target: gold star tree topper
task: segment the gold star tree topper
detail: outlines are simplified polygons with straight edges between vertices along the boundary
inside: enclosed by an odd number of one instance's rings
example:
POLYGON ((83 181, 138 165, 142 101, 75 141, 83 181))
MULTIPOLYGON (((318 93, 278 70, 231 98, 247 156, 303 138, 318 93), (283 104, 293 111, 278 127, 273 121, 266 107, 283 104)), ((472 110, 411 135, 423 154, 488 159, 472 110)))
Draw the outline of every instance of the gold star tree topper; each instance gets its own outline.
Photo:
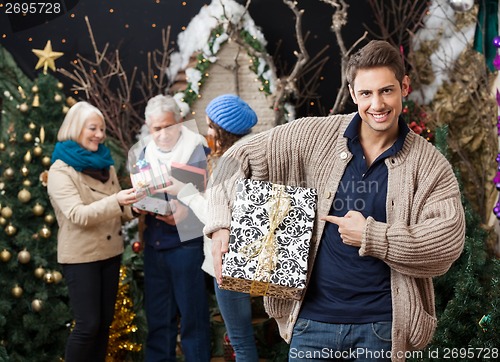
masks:
POLYGON ((51 42, 52 41, 48 40, 43 50, 36 49, 32 49, 33 53, 39 58, 38 62, 35 67, 35 71, 43 66, 43 71, 45 75, 47 72, 47 68, 50 67, 54 72, 56 69, 55 64, 55 60, 65 54, 61 52, 53 52, 51 42))

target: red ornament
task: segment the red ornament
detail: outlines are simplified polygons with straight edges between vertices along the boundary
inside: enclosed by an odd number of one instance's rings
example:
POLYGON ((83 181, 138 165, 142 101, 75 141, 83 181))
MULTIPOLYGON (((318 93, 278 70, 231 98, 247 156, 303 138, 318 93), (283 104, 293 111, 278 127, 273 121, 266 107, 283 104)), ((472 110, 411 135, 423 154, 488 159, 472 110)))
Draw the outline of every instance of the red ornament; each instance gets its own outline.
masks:
POLYGON ((142 251, 142 243, 138 241, 135 241, 132 245, 132 250, 136 253, 138 253, 142 251))
POLYGON ((419 124, 413 120, 409 125, 409 126, 415 133, 420 135, 423 131, 425 128, 425 126, 423 122, 419 122, 421 123, 419 124))

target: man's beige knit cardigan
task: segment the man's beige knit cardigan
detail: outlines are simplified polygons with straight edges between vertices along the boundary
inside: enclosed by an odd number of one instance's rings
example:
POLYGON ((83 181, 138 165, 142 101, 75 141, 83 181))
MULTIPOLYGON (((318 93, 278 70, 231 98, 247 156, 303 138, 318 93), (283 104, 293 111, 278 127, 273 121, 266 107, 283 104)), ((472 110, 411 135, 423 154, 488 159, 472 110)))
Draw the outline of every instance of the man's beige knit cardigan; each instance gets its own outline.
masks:
MULTIPOLYGON (((359 252, 360 256, 372 256, 384 261, 391 269, 391 282, 393 315, 392 338, 392 361, 404 361, 405 351, 424 348, 430 341, 437 325, 432 277, 444 274, 462 252, 465 235, 465 222, 459 186, 449 163, 437 149, 423 138, 410 131, 407 136, 402 150, 385 160, 388 170, 388 185, 386 207, 387 223, 378 222, 369 216, 363 235, 359 252)), ((204 229, 207 235, 221 228, 229 228, 231 217, 231 201, 234 196, 234 184, 236 179, 242 177, 289 185, 316 188, 318 192, 317 214, 310 250, 308 279, 311 272, 325 224, 319 217, 328 214, 345 168, 352 156, 347 146, 347 139, 342 135, 355 114, 324 117, 303 118, 256 135, 243 145, 230 148, 214 174, 209 192, 209 220, 204 229)), ((302 302, 275 298, 264 298, 267 313, 277 321, 282 337, 289 343, 302 302)))

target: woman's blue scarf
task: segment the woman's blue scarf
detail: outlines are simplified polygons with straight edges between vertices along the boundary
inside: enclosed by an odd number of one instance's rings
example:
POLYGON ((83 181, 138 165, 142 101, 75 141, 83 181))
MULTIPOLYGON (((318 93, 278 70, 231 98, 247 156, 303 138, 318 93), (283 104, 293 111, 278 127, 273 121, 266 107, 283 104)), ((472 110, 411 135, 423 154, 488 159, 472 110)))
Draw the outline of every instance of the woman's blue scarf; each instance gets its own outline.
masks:
POLYGON ((59 159, 72 167, 76 170, 80 172, 85 169, 109 169, 110 166, 114 164, 109 148, 102 144, 100 144, 97 151, 93 152, 85 149, 76 142, 71 140, 56 143, 55 148, 52 154, 52 163, 59 159))

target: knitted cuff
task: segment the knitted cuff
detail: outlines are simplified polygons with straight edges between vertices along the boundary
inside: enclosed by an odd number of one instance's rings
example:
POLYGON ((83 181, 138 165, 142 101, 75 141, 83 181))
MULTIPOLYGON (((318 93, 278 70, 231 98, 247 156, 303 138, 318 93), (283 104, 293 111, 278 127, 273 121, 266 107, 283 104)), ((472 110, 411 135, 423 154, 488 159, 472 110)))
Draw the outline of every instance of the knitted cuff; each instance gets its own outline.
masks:
POLYGON ((375 221, 374 217, 368 217, 366 226, 362 236, 361 247, 359 251, 359 256, 365 256, 369 255, 377 258, 383 260, 385 259, 388 251, 388 245, 387 234, 388 224, 380 222, 375 221))

